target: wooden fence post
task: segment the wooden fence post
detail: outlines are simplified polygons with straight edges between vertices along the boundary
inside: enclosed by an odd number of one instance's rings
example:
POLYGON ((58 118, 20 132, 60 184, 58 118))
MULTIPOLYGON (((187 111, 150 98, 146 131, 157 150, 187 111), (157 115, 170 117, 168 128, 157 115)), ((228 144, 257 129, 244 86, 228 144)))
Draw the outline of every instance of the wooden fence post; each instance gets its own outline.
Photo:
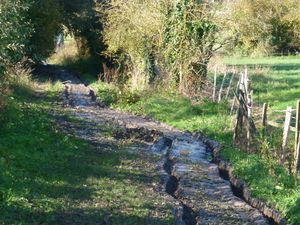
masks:
POLYGON ((285 120, 284 127, 283 135, 282 148, 281 160, 281 164, 284 164, 285 160, 286 148, 287 148, 288 140, 288 136, 290 128, 290 125, 292 113, 292 107, 288 106, 287 108, 285 120))
POLYGON ((248 80, 249 82, 248 77, 248 70, 246 66, 244 74, 244 83, 245 93, 249 93, 248 86, 249 88, 248 84, 248 80))
MULTIPOLYGON (((251 151, 251 129, 250 124, 249 122, 252 117, 252 97, 253 91, 251 90, 250 93, 246 93, 245 95, 247 96, 247 104, 246 102, 247 110, 248 122, 247 139, 247 149, 250 153, 251 151)), ((249 91, 250 89, 247 88, 247 91, 249 91)))
POLYGON ((226 99, 228 99, 231 87, 233 79, 234 79, 235 75, 235 73, 232 73, 232 76, 230 80, 226 95, 226 99))
POLYGON ((241 73, 241 79, 240 83, 239 88, 244 94, 245 92, 245 77, 244 73, 241 73))
POLYGON ((262 120, 263 132, 263 136, 264 138, 266 134, 267 120, 267 115, 268 105, 269 104, 265 103, 263 105, 262 120))
POLYGON ((213 101, 217 100, 215 99, 216 97, 216 90, 217 76, 217 66, 215 66, 214 77, 214 82, 213 97, 213 101))
POLYGON ((226 71, 225 71, 221 86, 219 91, 218 102, 220 102, 222 98, 223 87, 224 85, 227 74, 227 68, 226 71))
MULTIPOLYGON (((236 102, 236 98, 237 98, 235 95, 234 97, 231 108, 230 114, 231 116, 234 109, 234 106, 236 102)), ((238 93, 241 81, 241 74, 240 74, 238 83, 237 84, 236 89, 236 93, 238 93)))
POLYGON ((300 140, 297 145, 296 152, 296 157, 295 161, 294 172, 297 173, 299 169, 300 165, 300 155, 299 157, 300 153, 300 140))
POLYGON ((295 139, 295 143, 294 166, 294 170, 295 174, 297 172, 300 165, 300 143, 299 139, 300 129, 300 100, 297 101, 296 112, 296 122, 295 126, 296 128, 295 139))
MULTIPOLYGON (((234 134, 233 139, 235 144, 236 142, 236 141, 238 137, 239 132, 239 128, 242 127, 243 119, 242 107, 239 103, 238 106, 235 124, 234 130, 234 134)), ((241 94, 240 90, 238 90, 236 98, 237 98, 238 103, 240 102, 239 99, 241 94)))

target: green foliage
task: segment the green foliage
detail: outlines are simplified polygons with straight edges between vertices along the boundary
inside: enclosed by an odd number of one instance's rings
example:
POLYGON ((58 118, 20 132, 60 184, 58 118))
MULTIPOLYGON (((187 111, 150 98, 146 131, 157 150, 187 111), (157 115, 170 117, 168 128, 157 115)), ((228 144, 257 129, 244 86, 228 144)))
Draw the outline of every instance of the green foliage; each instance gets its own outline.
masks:
POLYGON ((29 4, 25 3, 20 0, 16 0, 10 1, 2 0, 0 6, 0 59, 0 74, 3 74, 5 64, 10 63, 14 63, 19 62, 22 58, 27 45, 29 36, 31 31, 31 27, 25 16, 28 11, 29 4))
POLYGON ((173 75, 179 84, 180 89, 187 92, 192 92, 188 94, 199 93, 200 89, 206 78, 207 72, 207 65, 220 43, 218 39, 218 28, 214 14, 216 5, 212 4, 202 4, 194 0, 182 0, 170 5, 166 7, 165 13, 164 30, 164 40, 163 47, 169 73, 173 75))
POLYGON ((232 36, 234 41, 232 44, 233 48, 238 47, 247 54, 261 54, 266 55, 276 53, 294 53, 300 50, 300 38, 299 34, 300 20, 300 8, 298 0, 291 0, 283 1, 271 0, 267 1, 261 0, 240 0, 236 1, 228 2, 229 10, 227 21, 228 29, 231 31, 230 36, 232 36))
POLYGON ((168 81, 170 85, 174 84, 182 89, 193 91, 193 84, 195 88, 194 92, 197 92, 202 83, 201 78, 205 79, 207 71, 206 67, 209 60, 218 47, 218 28, 214 20, 215 7, 218 3, 213 3, 205 4, 195 0, 181 1, 174 2, 168 1, 144 1, 134 0, 126 1, 114 0, 109 3, 109 7, 107 11, 107 21, 105 25, 104 34, 105 41, 108 46, 108 54, 113 54, 121 64, 125 64, 129 71, 132 86, 143 89, 150 82, 156 79, 164 79, 168 81))
POLYGON ((55 47, 55 38, 62 29, 61 22, 61 15, 60 6, 57 0, 42 0, 40 1, 32 1, 30 4, 29 10, 27 14, 27 20, 33 25, 34 31, 30 37, 29 50, 28 55, 33 59, 39 61, 44 59, 48 57, 54 51, 55 47))
POLYGON ((48 63, 70 68, 71 69, 81 73, 81 74, 85 74, 85 76, 90 76, 90 78, 95 79, 96 79, 98 75, 99 75, 102 68, 100 63, 101 61, 99 56, 90 55, 83 57, 79 52, 79 50, 76 42, 73 37, 69 36, 67 37, 66 37, 64 46, 58 50, 51 57, 47 59, 48 63))
POLYGON ((5 60, 16 59, 21 60, 25 55, 37 61, 43 60, 48 57, 55 50, 55 37, 63 30, 64 26, 68 28, 69 32, 73 33, 79 41, 87 45, 82 47, 92 49, 91 53, 100 53, 103 49, 103 45, 101 39, 102 24, 99 19, 99 17, 95 10, 95 2, 78 0, 77 1, 51 0, 32 1, 18 0, 8 1, 4 0, 1 4, 1 52, 1 59, 5 58, 5 60))
POLYGON ((93 56, 98 56, 105 48, 102 38, 103 22, 101 15, 104 12, 98 13, 96 9, 98 3, 103 1, 85 0, 74 0, 70 1, 66 0, 62 0, 60 1, 62 9, 63 24, 75 37, 79 47, 80 47, 80 55, 86 56, 86 54, 90 54, 93 56))
POLYGON ((115 86, 111 84, 101 83, 103 82, 98 82, 97 84, 93 85, 93 86, 97 88, 98 93, 98 97, 107 105, 110 106, 118 106, 120 105, 125 107, 129 105, 137 103, 140 99, 140 95, 137 91, 133 91, 123 86, 115 86))
POLYGON ((149 80, 153 75, 154 62, 153 58, 161 44, 162 22, 162 14, 160 13, 159 2, 147 0, 148 1, 131 0, 126 2, 118 0, 114 0, 109 3, 109 7, 107 11, 105 28, 104 33, 104 39, 108 47, 108 54, 115 54, 119 64, 124 64, 129 67, 129 71, 133 88, 138 88, 143 89, 147 84, 149 80))
POLYGON ((99 98, 107 105, 110 106, 113 104, 117 103, 119 94, 119 88, 111 86, 107 84, 102 84, 104 85, 100 85, 98 91, 99 98))
POLYGON ((10 81, 13 74, 10 73, 12 65, 18 63, 22 58, 27 49, 28 39, 31 32, 31 27, 29 23, 25 18, 25 14, 27 13, 29 5, 23 1, 19 0, 15 0, 11 1, 2 0, 0 6, 0 66, 0 109, 2 105, 4 97, 7 93, 8 86, 10 81))

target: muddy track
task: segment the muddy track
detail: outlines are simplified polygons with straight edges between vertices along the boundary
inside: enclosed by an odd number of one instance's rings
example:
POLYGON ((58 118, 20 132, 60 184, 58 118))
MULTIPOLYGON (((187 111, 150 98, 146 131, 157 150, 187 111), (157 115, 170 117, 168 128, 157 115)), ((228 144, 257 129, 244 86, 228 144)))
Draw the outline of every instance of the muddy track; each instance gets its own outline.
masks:
POLYGON ((180 197, 179 189, 180 177, 177 177, 174 173, 174 164, 175 164, 174 160, 170 158, 169 151, 168 151, 164 165, 164 169, 169 176, 165 189, 167 193, 176 199, 180 201, 180 206, 181 214, 183 215, 180 215, 183 222, 187 225, 194 225, 199 224, 200 220, 199 216, 198 215, 190 206, 186 205, 184 201, 180 197))
POLYGON ((207 160, 210 154, 208 150, 208 146, 203 142, 189 133, 184 133, 165 124, 154 121, 146 117, 141 117, 116 111, 105 107, 95 99, 94 91, 85 86, 76 76, 76 74, 66 70, 57 69, 55 73, 58 78, 65 84, 65 90, 63 96, 64 103, 73 108, 73 115, 82 119, 87 118, 97 123, 97 121, 108 121, 125 128, 118 136, 122 137, 141 138, 146 137, 145 140, 149 142, 157 141, 149 148, 149 152, 160 155, 162 160, 158 170, 162 178, 163 190, 179 202, 179 205, 174 206, 174 213, 177 220, 175 225, 209 225, 226 224, 230 225, 235 224, 255 224, 260 225, 269 224, 266 218, 257 210, 253 208, 239 198, 234 195, 229 182, 224 180, 220 177, 218 167, 207 160), (138 136, 131 135, 137 133, 143 134, 138 136))

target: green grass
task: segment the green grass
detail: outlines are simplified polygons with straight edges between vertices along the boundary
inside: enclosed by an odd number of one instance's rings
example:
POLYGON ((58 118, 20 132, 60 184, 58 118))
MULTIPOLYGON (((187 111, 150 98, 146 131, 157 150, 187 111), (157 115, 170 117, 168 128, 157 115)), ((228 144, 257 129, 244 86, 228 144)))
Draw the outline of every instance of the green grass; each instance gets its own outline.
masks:
POLYGON ((191 102, 186 98, 172 94, 170 95, 166 94, 162 96, 161 94, 149 94, 147 95, 143 95, 139 101, 130 106, 128 104, 116 105, 118 104, 112 106, 124 110, 128 110, 137 114, 144 114, 183 130, 192 131, 201 130, 211 137, 218 139, 230 138, 230 135, 228 134, 229 128, 228 124, 230 124, 231 119, 228 115, 228 110, 225 103, 223 104, 218 104, 207 101, 200 105, 191 105, 191 102), (220 121, 219 123, 215 123, 215 121, 220 121))
POLYGON ((294 177, 289 175, 287 171, 275 162, 271 162, 272 171, 270 168, 270 161, 262 159, 258 154, 248 154, 242 151, 228 147, 221 150, 221 157, 230 161, 234 169, 234 173, 237 177, 241 178, 248 184, 254 197, 258 197, 282 212, 289 220, 290 224, 297 224, 300 220, 300 183, 294 177))
MULTIPOLYGON (((250 184, 253 194, 258 197, 263 199, 284 213, 291 224, 298 224, 300 220, 300 185, 295 182, 293 177, 288 174, 285 170, 269 160, 264 160, 257 155, 248 155, 240 151, 226 148, 222 152, 222 156, 227 159, 232 163, 236 174, 250 184), (270 172, 270 165, 272 169, 270 172)), ((271 108, 276 109, 286 109, 287 106, 291 106, 295 109, 297 100, 300 100, 299 90, 300 86, 300 56, 285 56, 281 57, 244 58, 225 58, 224 61, 227 65, 241 66, 248 65, 251 83, 254 93, 254 103, 260 107, 264 103, 268 103, 271 108)), ((271 154, 272 149, 267 152, 271 154)))
POLYGON ((229 110, 227 106, 227 102, 223 102, 218 104, 205 99, 201 105, 197 104, 193 105, 189 99, 178 94, 167 92, 162 89, 139 92, 133 91, 133 92, 126 88, 121 88, 112 84, 108 84, 101 82, 99 82, 94 79, 88 81, 91 86, 98 91, 99 98, 111 107, 117 109, 134 113, 138 115, 147 115, 158 120, 169 124, 182 130, 191 131, 195 131, 200 130, 204 132, 210 137, 221 141, 225 139, 229 142, 232 138, 230 126, 232 119, 229 115, 229 110))
POLYGON ((247 65, 249 68, 249 73, 252 83, 253 91, 254 89, 255 102, 257 105, 261 105, 265 102, 269 103, 270 106, 275 109, 286 109, 287 106, 291 106, 295 109, 297 100, 300 100, 299 90, 300 86, 300 56, 284 56, 280 57, 274 57, 252 58, 227 58, 223 61, 228 65, 238 65, 242 66, 247 65))
MULTIPOLYGON (((15 87, 15 92, 8 100, 7 107, 0 112, 0 224, 102 224, 107 217, 110 224, 129 224, 136 225, 148 223, 155 224, 172 224, 172 213, 171 206, 160 194, 153 190, 152 184, 158 183, 158 176, 154 173, 156 158, 138 152, 132 153, 125 149, 128 144, 123 143, 112 148, 96 147, 91 145, 84 140, 78 139, 71 133, 63 133, 57 123, 57 118, 51 114, 51 110, 58 110, 70 123, 82 123, 60 109, 56 109, 50 102, 57 100, 57 96, 62 86, 57 82, 54 86, 47 84, 43 86, 43 92, 34 93, 29 86, 21 86, 15 87)), ((105 132, 104 136, 108 136, 110 132, 105 132)))

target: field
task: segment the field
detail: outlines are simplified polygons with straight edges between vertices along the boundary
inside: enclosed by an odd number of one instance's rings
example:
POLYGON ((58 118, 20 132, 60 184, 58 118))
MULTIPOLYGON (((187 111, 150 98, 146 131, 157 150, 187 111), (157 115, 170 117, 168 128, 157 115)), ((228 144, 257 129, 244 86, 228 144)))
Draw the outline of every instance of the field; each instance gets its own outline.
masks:
POLYGON ((286 109, 287 106, 291 106, 295 107, 297 100, 300 100, 300 94, 299 90, 300 86, 300 56, 283 56, 281 57, 250 58, 225 58, 224 61, 227 65, 248 66, 249 68, 250 79, 252 80, 253 89, 255 98, 255 104, 261 105, 266 102, 275 109, 286 109))

